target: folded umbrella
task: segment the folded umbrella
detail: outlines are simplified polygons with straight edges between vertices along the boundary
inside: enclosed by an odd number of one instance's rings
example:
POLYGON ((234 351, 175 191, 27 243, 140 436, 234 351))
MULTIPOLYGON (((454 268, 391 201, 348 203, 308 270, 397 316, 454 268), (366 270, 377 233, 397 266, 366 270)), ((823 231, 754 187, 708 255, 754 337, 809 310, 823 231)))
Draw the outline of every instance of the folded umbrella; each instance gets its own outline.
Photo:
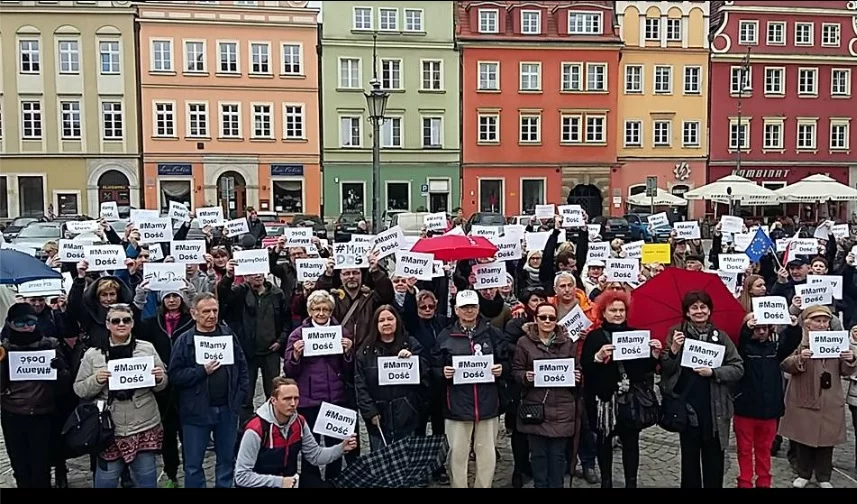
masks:
POLYGON ((349 464, 332 483, 336 488, 411 488, 425 481, 444 464, 448 448, 446 436, 430 436, 422 437, 412 436, 387 445, 378 450, 362 456, 353 464, 349 464))
POLYGON ((15 285, 35 280, 50 279, 62 279, 62 275, 49 267, 44 263, 38 259, 29 255, 16 250, 6 249, 0 249, 0 284, 15 285))
POLYGON ((492 258, 498 252, 498 248, 487 239, 481 236, 468 236, 452 234, 421 239, 412 247, 411 252, 433 254, 435 259, 446 262, 467 260, 471 259, 492 258))

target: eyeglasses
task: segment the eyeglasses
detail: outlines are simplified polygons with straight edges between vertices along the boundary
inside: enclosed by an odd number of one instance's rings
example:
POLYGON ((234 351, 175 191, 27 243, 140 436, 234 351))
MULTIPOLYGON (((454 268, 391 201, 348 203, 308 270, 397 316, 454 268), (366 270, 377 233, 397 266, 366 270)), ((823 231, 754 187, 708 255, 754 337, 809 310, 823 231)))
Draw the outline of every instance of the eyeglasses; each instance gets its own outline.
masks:
POLYGON ((435 309, 437 305, 433 304, 423 304, 425 305, 420 305, 418 308, 421 310, 425 311, 429 311, 435 309))
POLYGON ((13 327, 18 329, 27 327, 28 328, 34 327, 37 325, 37 321, 30 319, 24 319, 20 320, 17 320, 9 322, 13 327))
POLYGON ((547 322, 553 322, 557 321, 557 317, 552 315, 539 315, 538 318, 540 321, 547 322))
POLYGON ((110 319, 111 326, 112 325, 129 325, 133 322, 133 318, 131 317, 122 317, 120 318, 114 318, 110 319))

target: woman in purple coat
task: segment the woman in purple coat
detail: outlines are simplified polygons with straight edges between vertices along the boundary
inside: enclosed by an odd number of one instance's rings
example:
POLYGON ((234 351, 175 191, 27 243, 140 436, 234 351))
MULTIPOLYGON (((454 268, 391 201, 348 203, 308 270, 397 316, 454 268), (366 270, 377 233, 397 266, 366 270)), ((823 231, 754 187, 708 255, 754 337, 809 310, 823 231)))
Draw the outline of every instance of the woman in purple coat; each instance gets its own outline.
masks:
MULTIPOLYGON (((331 294, 325 291, 314 291, 307 299, 309 318, 289 336, 284 356, 284 370, 286 376, 297 381, 301 394, 301 402, 298 411, 311 427, 315 424, 322 403, 326 402, 338 406, 346 407, 346 380, 353 375, 353 337, 345 329, 341 330, 341 353, 333 353, 325 347, 333 346, 335 352, 339 351, 335 342, 324 339, 321 333, 325 330, 339 326, 339 322, 331 318, 335 305, 335 301, 331 294), (308 332, 315 332, 321 337, 313 339, 308 349, 304 338, 308 332)), ((340 474, 342 466, 341 459, 327 466, 326 479, 331 480, 340 474)), ((301 465, 302 471, 320 478, 320 469, 304 460, 301 465)), ((325 438, 325 446, 332 446, 338 443, 337 439, 325 438)))

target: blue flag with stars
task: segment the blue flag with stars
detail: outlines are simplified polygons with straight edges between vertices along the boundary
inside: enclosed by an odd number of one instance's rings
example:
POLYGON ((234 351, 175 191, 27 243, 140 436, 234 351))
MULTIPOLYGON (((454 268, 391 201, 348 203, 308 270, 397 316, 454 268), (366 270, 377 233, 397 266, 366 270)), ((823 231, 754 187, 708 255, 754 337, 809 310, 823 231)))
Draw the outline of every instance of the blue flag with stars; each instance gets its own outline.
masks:
POLYGON ((747 247, 745 251, 746 254, 752 262, 759 262, 762 257, 770 250, 774 249, 775 244, 765 232, 759 227, 753 239, 747 247))

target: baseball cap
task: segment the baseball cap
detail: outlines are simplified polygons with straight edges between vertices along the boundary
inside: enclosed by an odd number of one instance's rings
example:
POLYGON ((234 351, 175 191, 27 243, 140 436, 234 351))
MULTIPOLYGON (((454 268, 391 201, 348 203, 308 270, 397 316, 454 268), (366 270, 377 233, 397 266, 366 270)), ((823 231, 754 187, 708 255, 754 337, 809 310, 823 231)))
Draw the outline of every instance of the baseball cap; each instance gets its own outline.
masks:
POLYGON ((456 298, 456 308, 461 308, 466 306, 470 306, 479 305, 479 301, 478 296, 476 292, 472 290, 464 290, 457 293, 456 298))
POLYGON ((606 267, 606 265, 603 260, 597 259, 593 259, 587 263, 588 268, 589 267, 602 268, 606 267))

